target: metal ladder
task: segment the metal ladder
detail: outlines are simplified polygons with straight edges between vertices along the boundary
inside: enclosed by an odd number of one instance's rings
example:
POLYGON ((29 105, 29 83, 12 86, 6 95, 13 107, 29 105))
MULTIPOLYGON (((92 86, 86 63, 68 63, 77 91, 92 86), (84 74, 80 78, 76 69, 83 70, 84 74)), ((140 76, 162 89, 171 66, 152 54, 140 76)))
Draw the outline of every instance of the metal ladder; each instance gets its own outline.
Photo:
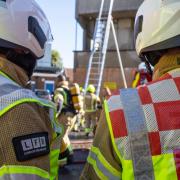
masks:
POLYGON ((127 85, 123 68, 117 40, 114 26, 112 18, 112 12, 114 1, 115 0, 107 0, 110 1, 108 13, 104 13, 105 0, 102 0, 99 15, 97 19, 96 18, 96 23, 93 38, 93 47, 90 55, 87 73, 86 76, 85 87, 84 85, 85 90, 86 90, 89 84, 93 84, 95 86, 96 90, 96 95, 99 96, 100 91, 102 82, 104 66, 105 64, 106 55, 108 43, 110 32, 111 26, 118 55, 118 57, 122 74, 125 89, 127 85))

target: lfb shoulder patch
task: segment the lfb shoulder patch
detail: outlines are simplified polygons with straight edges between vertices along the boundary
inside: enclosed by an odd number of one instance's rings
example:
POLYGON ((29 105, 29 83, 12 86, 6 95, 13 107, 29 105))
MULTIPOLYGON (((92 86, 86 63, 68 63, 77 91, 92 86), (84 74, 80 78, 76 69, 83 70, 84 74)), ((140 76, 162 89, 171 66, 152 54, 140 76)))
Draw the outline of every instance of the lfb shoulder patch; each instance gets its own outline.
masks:
POLYGON ((15 152, 17 160, 20 161, 24 161, 28 160, 41 156, 48 154, 49 154, 50 150, 49 145, 48 133, 46 132, 40 132, 42 133, 37 133, 21 136, 13 138, 12 142, 14 147, 15 152))

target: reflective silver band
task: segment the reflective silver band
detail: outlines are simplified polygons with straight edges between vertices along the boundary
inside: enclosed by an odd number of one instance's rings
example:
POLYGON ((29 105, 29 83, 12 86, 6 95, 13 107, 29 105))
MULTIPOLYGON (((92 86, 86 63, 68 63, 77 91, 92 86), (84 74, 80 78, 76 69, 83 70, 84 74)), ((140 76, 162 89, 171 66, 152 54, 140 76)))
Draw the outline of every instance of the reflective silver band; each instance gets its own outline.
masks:
POLYGON ((99 170, 110 180, 120 180, 120 177, 115 176, 109 171, 108 171, 107 167, 106 169, 102 163, 101 163, 96 154, 91 151, 90 151, 89 155, 91 159, 92 159, 97 162, 96 163, 96 164, 99 170))
POLYGON ((43 178, 39 176, 32 174, 6 174, 2 176, 1 175, 0 180, 49 180, 49 178, 43 178))
POLYGON ((3 109, 7 108, 14 103, 18 101, 22 101, 24 99, 33 99, 37 101, 40 105, 48 108, 50 113, 49 112, 51 122, 55 131, 56 132, 60 134, 62 133, 62 127, 61 127, 56 123, 54 118, 55 116, 55 105, 51 102, 47 100, 39 98, 35 95, 35 93, 28 89, 25 89, 21 87, 17 84, 16 83, 0 74, 0 90, 1 88, 0 95, 0 111, 5 110, 3 109))
MULTIPOLYGON (((0 95, 1 96, 8 95, 8 94, 13 92, 14 90, 23 89, 13 84, 3 84, 5 85, 0 85, 0 90, 1 88, 0 95)), ((1 81, 1 77, 0 79, 1 81)))
POLYGON ((152 160, 149 142, 148 138, 148 134, 143 111, 141 105, 137 89, 122 89, 120 92, 120 97, 123 107, 128 131, 128 135, 130 142, 131 155, 132 157, 134 172, 135 180, 154 180, 154 173, 152 160))

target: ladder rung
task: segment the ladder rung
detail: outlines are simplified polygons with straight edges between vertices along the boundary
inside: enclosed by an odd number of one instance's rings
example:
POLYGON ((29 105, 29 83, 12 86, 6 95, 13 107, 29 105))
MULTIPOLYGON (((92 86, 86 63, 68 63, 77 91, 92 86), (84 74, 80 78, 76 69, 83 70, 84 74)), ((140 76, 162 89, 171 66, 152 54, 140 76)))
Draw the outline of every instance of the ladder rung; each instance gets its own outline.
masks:
POLYGON ((91 70, 94 71, 98 71, 100 69, 96 67, 91 67, 91 70))
MULTIPOLYGON (((103 29, 97 29, 96 33, 104 33, 106 31, 102 31, 103 29)), ((104 30, 105 30, 106 29, 104 29, 104 30)))
POLYGON ((97 64, 101 64, 101 62, 92 62, 92 64, 95 64, 93 65, 97 64))
POLYGON ((99 81, 99 75, 95 75, 97 76, 92 77, 94 76, 90 77, 90 79, 98 79, 99 81))
POLYGON ((103 28, 99 29, 97 29, 96 33, 104 33, 105 31, 105 29, 103 28))
POLYGON ((96 21, 100 20, 99 21, 103 20, 107 20, 108 19, 108 15, 107 17, 101 17, 101 19, 96 19, 98 20, 96 21))
MULTIPOLYGON (((95 50, 94 55, 97 55, 102 54, 102 52, 100 51, 96 51, 95 50)), ((97 57, 97 56, 93 56, 96 57, 97 57)), ((100 56, 98 56, 98 57, 99 57, 100 56)))
POLYGON ((100 61, 100 57, 96 57, 95 59, 94 57, 92 62, 100 62, 99 59, 100 61))
POLYGON ((91 73, 91 75, 99 75, 99 73, 91 73))
POLYGON ((93 80, 93 84, 96 83, 100 82, 99 81, 99 79, 90 79, 88 80, 92 82, 93 80))
POLYGON ((100 55, 98 56, 93 56, 93 59, 96 60, 100 58, 102 56, 100 55))
POLYGON ((98 74, 92 74, 91 73, 90 78, 94 78, 100 75, 100 73, 96 73, 98 74))
POLYGON ((101 63, 99 62, 92 62, 93 67, 95 67, 95 65, 98 67, 100 67, 101 63))
POLYGON ((89 79, 89 81, 99 81, 99 79, 89 79))
POLYGON ((100 53, 98 57, 97 55, 92 57, 94 60, 98 60, 101 56, 101 55, 100 53))
POLYGON ((103 37, 102 33, 97 33, 97 36, 94 37, 98 39, 99 38, 103 38, 103 37), (100 35, 99 36, 99 34, 100 34, 100 35))
POLYGON ((95 77, 91 77, 88 79, 93 80, 99 80, 99 78, 95 77))
POLYGON ((102 37, 98 36, 96 36, 95 39, 95 43, 100 43, 98 44, 102 43, 102 37), (98 40, 98 41, 97 42, 97 40, 98 40))
POLYGON ((95 69, 96 70, 100 68, 94 66, 90 68, 92 68, 92 70, 95 69))
POLYGON ((97 32, 96 37, 98 37, 99 38, 104 36, 104 32, 102 35, 102 32, 97 32))

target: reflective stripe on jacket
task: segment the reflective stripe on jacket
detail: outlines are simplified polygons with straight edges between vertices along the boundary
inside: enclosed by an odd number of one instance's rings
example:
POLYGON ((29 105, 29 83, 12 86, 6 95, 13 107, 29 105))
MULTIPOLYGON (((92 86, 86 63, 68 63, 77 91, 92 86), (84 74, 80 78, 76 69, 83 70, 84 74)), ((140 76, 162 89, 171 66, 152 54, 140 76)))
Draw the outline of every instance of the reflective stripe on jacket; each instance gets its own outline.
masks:
POLYGON ((54 140, 51 144, 51 150, 49 155, 50 157, 50 173, 36 167, 28 166, 5 165, 0 168, 0 179, 14 179, 12 180, 21 179, 29 179, 39 180, 50 179, 54 180, 57 176, 58 168, 58 161, 60 141, 56 134, 57 133, 61 134, 61 128, 57 122, 56 123, 55 114, 55 109, 54 105, 50 102, 46 100, 38 98, 34 93, 30 90, 25 89, 20 86, 7 77, 4 73, 0 72, 0 90, 1 88, 0 95, 0 116, 2 116, 7 112, 19 104, 32 102, 49 109, 49 113, 52 126, 55 130, 54 135, 54 140))
POLYGON ((174 70, 167 74, 159 80, 140 87, 136 89, 128 89, 120 90, 118 94, 110 97, 108 101, 105 103, 106 117, 114 149, 121 162, 122 168, 122 174, 120 178, 127 180, 151 179, 162 180, 167 180, 171 179, 176 180, 180 180, 180 105, 180 70, 174 70))
POLYGON ((85 106, 84 104, 85 108, 85 112, 95 112, 96 111, 97 101, 97 96, 95 94, 91 93, 87 93, 84 98, 84 102, 85 106))

